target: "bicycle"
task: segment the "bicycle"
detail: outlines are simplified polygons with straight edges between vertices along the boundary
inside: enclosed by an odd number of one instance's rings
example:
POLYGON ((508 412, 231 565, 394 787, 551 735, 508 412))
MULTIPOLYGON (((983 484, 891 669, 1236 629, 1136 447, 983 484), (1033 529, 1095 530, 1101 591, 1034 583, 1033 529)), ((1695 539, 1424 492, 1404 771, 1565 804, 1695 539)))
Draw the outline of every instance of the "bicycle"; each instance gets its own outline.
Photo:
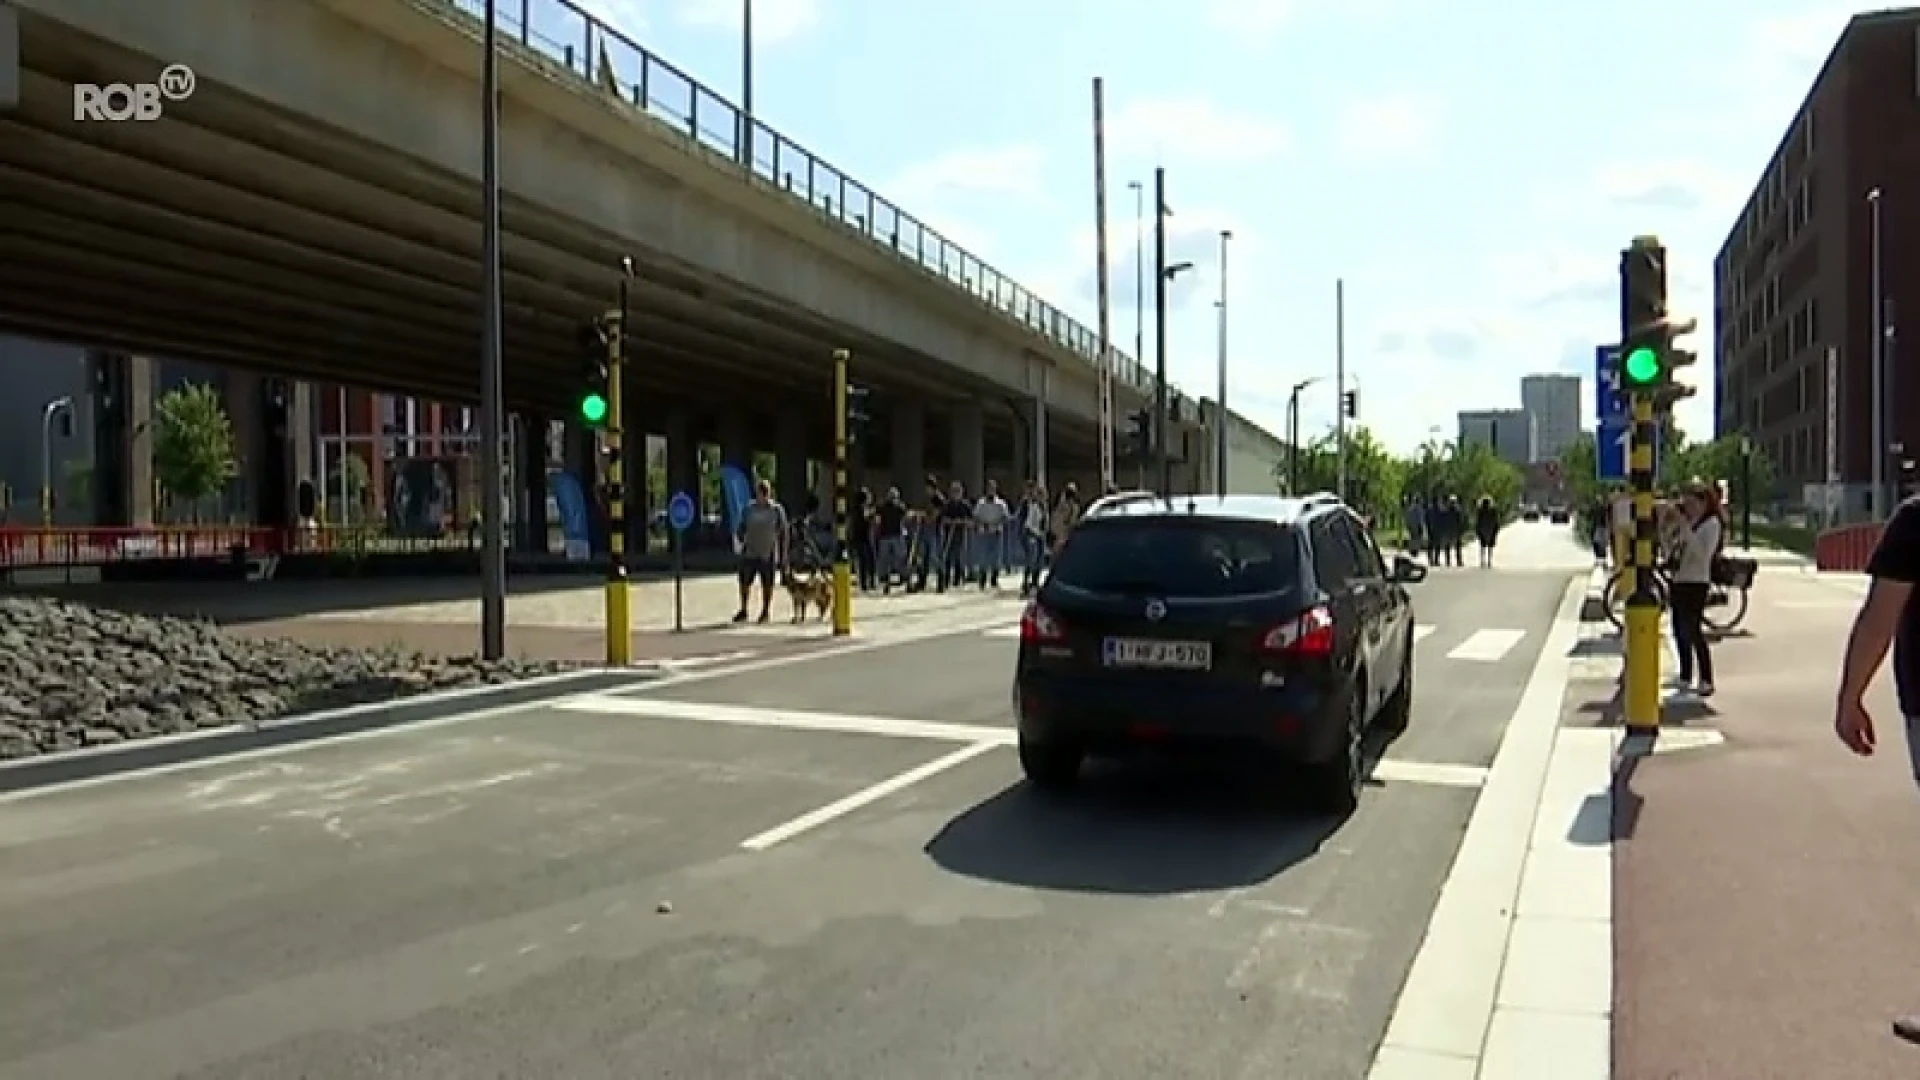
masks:
MULTIPOLYGON (((1706 611, 1703 621, 1707 628, 1717 633, 1726 633, 1738 628, 1748 610, 1752 568, 1742 566, 1733 576, 1734 580, 1727 583, 1716 582, 1709 587, 1706 611), (1727 615, 1716 614, 1729 611, 1727 615)), ((1603 591, 1602 602, 1606 617, 1616 630, 1624 629, 1625 587, 1626 569, 1618 569, 1610 575, 1603 591)), ((1652 590, 1661 611, 1667 611, 1672 577, 1669 569, 1657 565, 1652 572, 1652 590)))

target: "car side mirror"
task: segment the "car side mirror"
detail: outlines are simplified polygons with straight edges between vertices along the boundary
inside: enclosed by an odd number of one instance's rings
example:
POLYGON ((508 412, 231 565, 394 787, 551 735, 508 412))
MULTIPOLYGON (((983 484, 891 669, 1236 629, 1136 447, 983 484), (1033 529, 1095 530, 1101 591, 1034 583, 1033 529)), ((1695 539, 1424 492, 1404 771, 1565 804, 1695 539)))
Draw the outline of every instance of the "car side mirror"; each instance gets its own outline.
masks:
POLYGON ((1389 576, 1391 582, 1399 584, 1414 584, 1422 581, 1428 576, 1428 568, 1405 555, 1395 555, 1393 561, 1389 576))

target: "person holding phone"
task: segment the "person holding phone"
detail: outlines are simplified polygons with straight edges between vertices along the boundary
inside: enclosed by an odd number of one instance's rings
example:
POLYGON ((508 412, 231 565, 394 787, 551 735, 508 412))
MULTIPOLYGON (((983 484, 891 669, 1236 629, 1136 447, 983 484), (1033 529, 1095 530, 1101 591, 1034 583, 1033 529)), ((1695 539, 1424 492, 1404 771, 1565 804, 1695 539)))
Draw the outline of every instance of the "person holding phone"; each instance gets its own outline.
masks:
POLYGON ((1705 629, 1705 613, 1712 585, 1714 563, 1721 550, 1724 528, 1710 492, 1701 487, 1687 489, 1668 528, 1674 564, 1670 601, 1673 632, 1678 658, 1678 686, 1703 697, 1712 695, 1715 688, 1711 649, 1705 629))

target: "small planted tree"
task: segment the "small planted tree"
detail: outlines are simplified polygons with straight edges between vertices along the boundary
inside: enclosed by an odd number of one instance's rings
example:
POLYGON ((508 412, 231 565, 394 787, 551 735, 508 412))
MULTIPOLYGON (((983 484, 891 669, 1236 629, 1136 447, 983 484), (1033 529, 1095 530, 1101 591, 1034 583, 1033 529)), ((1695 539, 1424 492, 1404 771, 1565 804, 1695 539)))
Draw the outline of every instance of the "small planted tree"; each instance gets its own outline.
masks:
POLYGON ((237 473, 232 425, 218 393, 208 384, 188 384, 167 392, 154 405, 153 469, 164 491, 192 507, 193 520, 198 523, 202 501, 224 489, 237 473))

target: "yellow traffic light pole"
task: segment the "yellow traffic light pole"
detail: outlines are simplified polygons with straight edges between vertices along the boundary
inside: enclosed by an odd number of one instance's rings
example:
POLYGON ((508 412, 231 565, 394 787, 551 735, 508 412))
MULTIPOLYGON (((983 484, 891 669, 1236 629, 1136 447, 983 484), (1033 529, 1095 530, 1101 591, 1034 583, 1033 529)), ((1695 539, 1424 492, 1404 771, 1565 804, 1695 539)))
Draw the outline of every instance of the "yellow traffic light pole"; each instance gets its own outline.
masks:
POLYGON ((1632 421, 1629 470, 1632 487, 1634 531, 1631 553, 1631 592, 1626 603, 1626 638, 1625 723, 1630 732, 1656 733, 1660 725, 1660 630, 1661 604, 1654 587, 1653 569, 1658 526, 1654 519, 1654 453, 1655 431, 1654 400, 1646 391, 1632 394, 1632 421))
POLYGON ((849 479, 849 350, 837 348, 833 354, 834 441, 833 490, 835 548, 831 585, 831 610, 832 632, 835 636, 847 636, 852 632, 852 575, 850 562, 849 479))
POLYGON ((624 667, 631 662, 631 623, 629 579, 626 558, 627 521, 622 452, 624 432, 623 372, 624 358, 623 346, 628 290, 627 279, 621 279, 618 306, 605 315, 607 358, 607 414, 606 435, 610 448, 607 458, 607 492, 609 508, 609 567, 605 587, 606 662, 609 667, 624 667))

